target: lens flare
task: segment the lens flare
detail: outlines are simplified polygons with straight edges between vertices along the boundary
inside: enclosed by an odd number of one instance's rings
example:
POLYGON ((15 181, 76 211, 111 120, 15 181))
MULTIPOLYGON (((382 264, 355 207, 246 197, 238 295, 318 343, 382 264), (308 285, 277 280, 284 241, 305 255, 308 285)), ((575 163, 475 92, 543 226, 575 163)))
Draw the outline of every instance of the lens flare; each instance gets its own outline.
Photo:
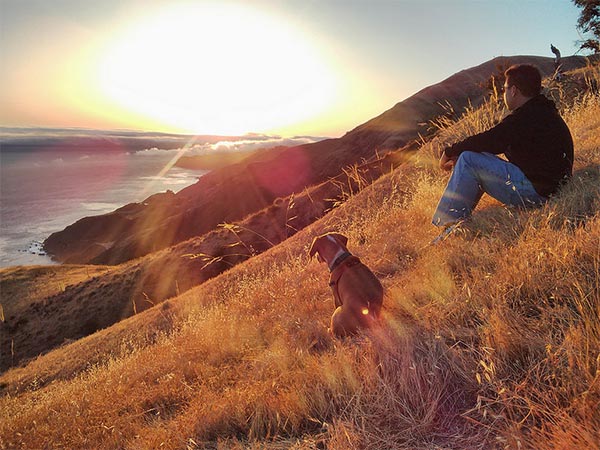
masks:
POLYGON ((153 186, 157 180, 161 178, 174 166, 181 156, 185 153, 194 145, 197 139, 195 135, 186 145, 179 150, 173 158, 171 158, 152 181, 147 184, 139 196, 144 196, 148 194, 153 191, 153 186))

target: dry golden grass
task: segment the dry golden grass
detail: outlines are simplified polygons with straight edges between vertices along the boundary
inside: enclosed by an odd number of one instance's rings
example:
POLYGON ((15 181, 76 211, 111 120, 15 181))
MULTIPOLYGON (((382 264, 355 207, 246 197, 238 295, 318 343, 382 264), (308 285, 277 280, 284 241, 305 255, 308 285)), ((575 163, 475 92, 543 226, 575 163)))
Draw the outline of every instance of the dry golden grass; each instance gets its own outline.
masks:
POLYGON ((494 104, 469 113, 421 150, 419 161, 384 176, 318 222, 283 243, 175 299, 119 324, 120 338, 111 338, 111 328, 44 356, 19 371, 10 371, 0 377, 5 393, 0 400, 0 448, 212 449, 377 449, 600 448, 600 97, 588 94, 563 111, 576 141, 576 176, 559 196, 537 211, 517 211, 486 198, 464 231, 434 247, 426 245, 437 231, 427 225, 447 178, 433 164, 442 145, 490 125, 489 114, 501 114, 494 104), (331 340, 325 331, 333 308, 326 268, 306 256, 312 236, 334 228, 349 236, 349 246, 381 279, 386 289, 384 328, 344 342, 331 340), (43 384, 18 382, 71 348, 74 357, 62 359, 65 375, 46 378, 43 384), (171 325, 145 339, 143 319, 169 312, 171 325), (83 371, 85 354, 96 350, 104 338, 104 358, 83 371))
POLYGON ((52 295, 64 291, 67 286, 76 284, 107 272, 109 268, 98 266, 64 265, 25 267, 20 266, 2 269, 0 271, 0 302, 3 306, 7 317, 21 310, 32 302, 35 302, 52 295))

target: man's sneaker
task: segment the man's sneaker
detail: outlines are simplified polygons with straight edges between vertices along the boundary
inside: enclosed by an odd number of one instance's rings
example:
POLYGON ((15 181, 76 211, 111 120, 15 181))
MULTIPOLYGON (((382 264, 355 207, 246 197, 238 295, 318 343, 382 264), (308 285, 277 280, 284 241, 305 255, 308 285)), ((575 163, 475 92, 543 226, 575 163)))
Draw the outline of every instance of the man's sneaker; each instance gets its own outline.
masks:
POLYGON ((436 245, 442 242, 455 232, 460 229, 461 224, 462 225, 463 221, 460 221, 453 223, 446 226, 442 232, 434 239, 430 242, 430 245, 436 245))

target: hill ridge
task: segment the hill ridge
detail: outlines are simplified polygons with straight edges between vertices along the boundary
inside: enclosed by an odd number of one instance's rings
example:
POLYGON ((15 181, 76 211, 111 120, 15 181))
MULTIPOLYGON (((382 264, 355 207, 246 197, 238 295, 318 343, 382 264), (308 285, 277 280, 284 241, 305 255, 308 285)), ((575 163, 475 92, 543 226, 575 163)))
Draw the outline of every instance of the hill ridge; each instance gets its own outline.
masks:
MULTIPOLYGON (((128 205, 113 212, 100 216, 84 218, 47 238, 44 243, 44 248, 62 262, 74 263, 117 264, 172 245, 214 229, 219 223, 237 221, 268 206, 279 197, 285 197, 338 175, 342 168, 374 157, 376 153, 400 148, 421 135, 427 135, 427 121, 446 112, 438 100, 447 100, 460 110, 470 102, 477 105, 483 100, 485 90, 480 84, 492 75, 500 61, 534 61, 546 76, 554 71, 553 58, 515 56, 508 58, 498 58, 454 75, 439 83, 422 90, 375 118, 357 127, 342 137, 289 148, 268 150, 251 156, 244 161, 210 173, 200 178, 198 182, 174 195, 156 195, 152 201, 128 205)), ((586 65, 587 58, 574 56, 562 59, 565 70, 586 65)))

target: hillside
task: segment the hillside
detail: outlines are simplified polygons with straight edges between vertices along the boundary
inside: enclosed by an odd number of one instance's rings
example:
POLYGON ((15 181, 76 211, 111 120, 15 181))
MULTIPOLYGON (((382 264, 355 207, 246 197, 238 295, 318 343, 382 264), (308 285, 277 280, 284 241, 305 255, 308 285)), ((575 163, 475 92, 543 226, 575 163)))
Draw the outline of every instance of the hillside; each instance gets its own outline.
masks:
MULTIPOLYGON (((461 72, 404 100, 378 117, 354 129, 342 137, 286 149, 277 148, 251 156, 239 163, 212 172, 204 176, 195 184, 172 196, 155 197, 153 201, 131 204, 103 216, 85 218, 48 237, 44 244, 46 250, 61 262, 103 264, 118 264, 176 244, 214 229, 220 223, 237 221, 272 204, 279 197, 285 197, 338 175, 343 167, 373 158, 377 153, 400 148, 421 135, 428 135, 427 122, 437 116, 447 113, 445 101, 459 111, 470 103, 480 105, 487 91, 481 86, 498 68, 509 63, 534 62, 546 76, 554 72, 553 59, 532 56, 497 57, 479 66, 461 72)), ((586 66, 585 57, 570 57, 562 59, 565 70, 586 66)))
MULTIPOLYGON (((0 271, 0 289, 8 294, 3 301, 6 312, 5 332, 0 335, 0 370, 4 370, 61 345, 66 341, 76 340, 149 308, 167 299, 183 293, 230 268, 278 244, 321 217, 356 192, 407 159, 409 147, 400 152, 387 154, 371 163, 357 166, 339 176, 284 199, 280 199, 270 206, 236 223, 222 225, 204 235, 187 240, 174 246, 117 266, 88 266, 87 273, 102 275, 80 279, 73 274, 69 282, 51 283, 62 288, 34 297, 30 296, 29 291, 11 292, 11 288, 28 279, 27 269, 16 270, 21 276, 16 278, 11 271, 0 271), (23 293, 28 300, 21 308, 16 303, 23 293)), ((35 269, 28 274, 36 286, 42 283, 35 269)), ((65 273, 71 273, 66 265, 65 273)))
MULTIPOLYGON (((124 227, 141 227, 148 222, 154 230, 151 234, 135 233, 136 249, 142 238, 145 246, 159 251, 161 244, 154 239, 158 233, 162 239, 179 241, 173 234, 186 233, 195 236, 171 247, 114 267, 102 276, 65 286, 65 290, 30 303, 27 308, 17 311, 4 301, 8 319, 5 333, 0 336, 0 371, 61 345, 66 341, 79 339, 196 286, 237 264, 278 244, 316 220, 344 200, 351 193, 359 190, 404 161, 415 147, 414 143, 391 153, 376 153, 369 162, 347 167, 341 174, 296 193, 292 197, 280 198, 239 220, 228 220, 242 211, 235 212, 231 201, 223 203, 216 201, 224 196, 249 211, 268 201, 273 195, 249 195, 262 190, 239 185, 239 189, 226 187, 216 181, 216 186, 207 186, 211 180, 248 173, 257 174, 256 163, 249 166, 240 165, 205 176, 195 185, 177 194, 171 192, 153 195, 141 204, 127 205, 108 215, 83 219, 74 227, 89 235, 103 233, 104 239, 115 242, 112 248, 128 246, 132 240, 119 235, 124 227), (205 232, 194 216, 201 213, 204 227, 213 226, 205 232), (173 218, 173 212, 186 210, 179 218, 173 218), (91 317, 85 320, 79 320, 83 310, 91 317), (202 200, 194 194, 203 187, 202 200), (145 223, 140 225, 131 217, 137 217, 145 223), (190 207, 189 202, 200 206, 190 207)), ((447 102, 468 104, 467 98, 482 99, 481 81, 507 62, 507 58, 498 58, 480 66, 461 72, 445 81, 422 91, 339 140, 325 141, 307 147, 321 151, 313 159, 318 159, 323 166, 332 165, 331 156, 332 142, 359 140, 367 148, 376 144, 363 142, 366 136, 376 136, 375 132, 368 134, 363 129, 383 131, 382 123, 400 124, 407 121, 407 108, 413 108, 415 126, 432 114, 426 107, 439 108, 443 97, 447 102), (421 112, 410 104, 421 104, 421 112)), ((405 133, 400 125, 398 130, 380 134, 378 143, 390 140, 389 135, 406 139, 415 132, 405 133)), ((549 58, 515 57, 510 60, 534 60, 550 71, 553 66, 549 58)), ((104 242, 85 249, 87 257, 107 251, 104 242)), ((277 179, 285 184, 299 172, 286 167, 294 176, 282 175, 277 179)), ((266 157, 273 152, 286 154, 286 148, 260 151, 266 157)), ((263 162, 268 166, 281 164, 280 157, 273 157, 273 161, 263 162)), ((272 176, 279 173, 272 167, 264 170, 272 176)), ((69 227, 64 234, 68 239, 74 239, 69 227)), ((343 163, 351 161, 353 156, 346 154, 343 163)), ((571 64, 581 64, 576 58, 571 64)), ((404 142, 396 140, 394 145, 404 142)))
MULTIPOLYGON (((600 448, 600 323, 598 314, 600 302, 600 97, 588 92, 561 105, 576 142, 576 175, 560 196, 538 211, 514 211, 485 198, 469 226, 439 246, 426 246, 437 231, 427 224, 447 178, 435 165, 439 148, 490 125, 502 112, 494 101, 470 109, 460 120, 443 122, 444 126, 413 158, 385 166, 376 182, 365 181, 359 189, 342 188, 345 182, 318 185, 299 196, 281 200, 243 225, 227 226, 215 231, 222 240, 192 241, 107 270, 86 281, 77 280, 50 303, 63 304, 73 294, 89 289, 82 299, 97 293, 92 302, 79 304, 81 319, 100 315, 87 307, 102 307, 104 297, 122 288, 115 277, 138 279, 136 270, 156 262, 165 272, 182 260, 203 264, 224 257, 208 252, 228 248, 232 235, 238 248, 277 238, 269 234, 250 240, 251 233, 286 230, 288 224, 299 229, 284 231, 280 245, 266 245, 219 275, 168 300, 84 338, 64 345, 0 376, 0 448, 43 448, 48 444, 69 448, 456 448, 600 448), (308 259, 307 251, 313 236, 334 229, 349 236, 349 248, 374 270, 386 288, 385 326, 376 333, 341 342, 331 340, 325 330, 333 308, 326 267, 308 259), (313 206, 316 216, 301 227, 293 223, 313 206), (339 205, 326 204, 335 187, 339 205)), ((346 179, 360 183, 361 176, 349 174, 346 179)), ((161 282, 156 268, 149 281, 161 282)), ((597 67, 587 72, 600 80, 597 67)), ((549 86, 560 94, 561 85, 549 86)))

